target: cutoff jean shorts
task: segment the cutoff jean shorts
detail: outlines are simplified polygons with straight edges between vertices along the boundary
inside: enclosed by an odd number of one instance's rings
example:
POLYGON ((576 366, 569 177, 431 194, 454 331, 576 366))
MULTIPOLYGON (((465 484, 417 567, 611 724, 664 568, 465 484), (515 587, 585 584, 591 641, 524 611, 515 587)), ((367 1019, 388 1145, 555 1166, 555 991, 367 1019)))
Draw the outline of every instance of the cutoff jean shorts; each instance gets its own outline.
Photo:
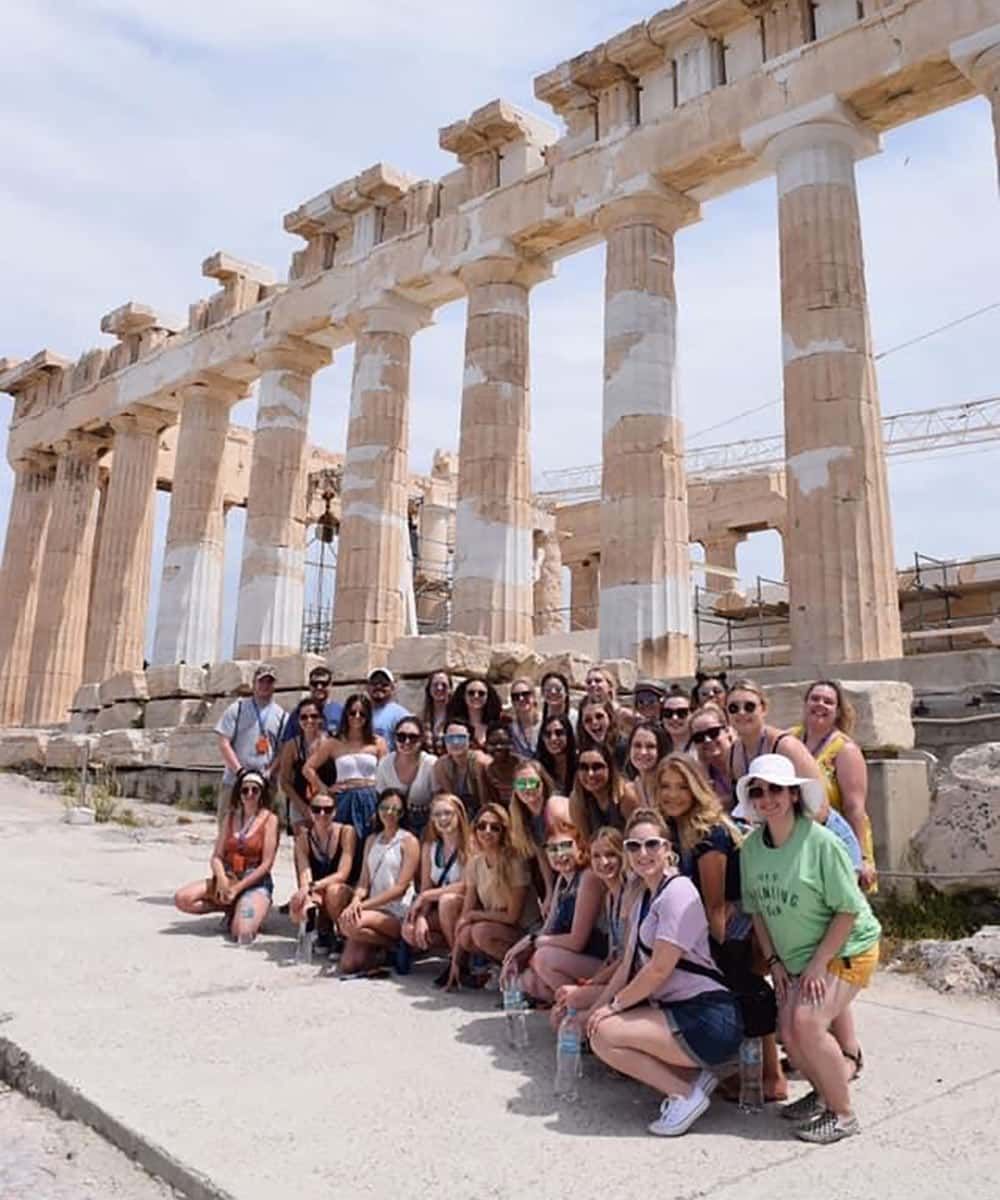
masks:
POLYGON ((658 1002, 669 1028, 678 1044, 696 1065, 703 1068, 711 1068, 736 1060, 744 1034, 742 1016, 738 998, 728 991, 719 990, 702 993, 688 1000, 658 1002))

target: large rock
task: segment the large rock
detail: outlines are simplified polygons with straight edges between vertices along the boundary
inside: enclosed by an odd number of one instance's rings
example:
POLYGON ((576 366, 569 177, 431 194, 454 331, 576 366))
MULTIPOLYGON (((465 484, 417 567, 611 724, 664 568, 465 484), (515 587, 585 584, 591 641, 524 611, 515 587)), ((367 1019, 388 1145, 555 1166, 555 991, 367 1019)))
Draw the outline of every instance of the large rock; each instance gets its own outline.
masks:
POLYGON ((417 679, 403 679, 398 681, 395 700, 411 713, 415 715, 422 715, 425 698, 425 681, 417 679))
POLYGON ((520 643, 502 643, 491 647, 488 680, 494 684, 512 681, 517 678, 525 677, 537 681, 539 668, 544 661, 543 657, 531 648, 520 643))
POLYGON ((101 706, 107 707, 121 701, 147 700, 149 696, 145 671, 126 671, 115 675, 100 684, 99 692, 101 706))
POLYGON ((102 704, 100 696, 100 685, 95 683, 82 685, 77 689, 70 707, 70 712, 95 713, 101 708, 102 704))
POLYGON ((150 698, 154 700, 183 697, 200 697, 206 692, 207 674, 203 667, 183 663, 147 667, 146 675, 147 687, 150 698))
POLYGON ((50 735, 45 731, 27 730, 15 730, 11 731, 0 731, 0 769, 5 769, 32 766, 43 767, 45 763, 45 756, 47 744, 50 735))
MULTIPOLYGON (((908 683, 885 681, 864 681, 842 680, 840 686, 855 709, 857 720, 852 736, 865 751, 908 750, 914 747, 914 728, 912 718, 913 689, 908 683)), ((768 723, 785 729, 802 721, 805 694, 810 681, 769 686, 765 689, 768 701, 768 723)))
POLYGON ((222 770, 222 762, 218 747, 217 735, 209 728, 202 726, 179 726, 170 731, 167 738, 163 765, 177 769, 205 768, 222 770))
POLYGON ((364 680, 373 668, 387 666, 389 653, 386 647, 372 646, 366 643, 353 643, 332 648, 325 660, 330 669, 334 682, 348 682, 364 680))
POLYGON ((45 750, 45 765, 47 770, 80 770, 86 758, 90 759, 96 739, 90 736, 69 732, 50 735, 45 750))
POLYGON ((166 736, 163 731, 139 729, 118 729, 102 733, 94 742, 92 762, 114 769, 141 769, 161 765, 165 760, 166 736))
POLYGON ((201 722, 210 704, 206 699, 183 698, 153 699, 145 706, 144 725, 146 729, 161 728, 189 724, 196 724, 201 722))
POLYGON ((315 667, 326 666, 326 659, 322 656, 314 654, 300 654, 273 658, 269 661, 276 671, 276 688, 288 690, 293 689, 301 690, 307 688, 309 674, 315 667))
POLYGON ((594 664, 593 658, 572 652, 563 652, 544 659, 538 670, 538 679, 550 672, 562 675, 568 680, 571 687, 584 687, 586 680, 587 673, 594 664))
POLYGON ((237 661, 225 661, 209 665, 205 693, 212 696, 222 696, 249 695, 253 688, 253 673, 259 663, 252 661, 241 660, 237 661))
POLYGON ((101 710, 94 721, 93 728, 95 732, 100 733, 110 730, 134 728, 141 726, 143 719, 144 705, 134 700, 121 700, 101 710))
POLYGON ((611 674, 615 681, 617 692, 633 693, 638 677, 637 668, 635 662, 629 659, 607 659, 600 662, 601 668, 611 674))
POLYGON ((907 973, 917 972, 928 985, 941 992, 1000 996, 1000 926, 985 926, 971 936, 951 942, 947 941, 923 940, 905 945, 890 965, 890 969, 901 970, 907 973))
POLYGON ((388 666, 397 676, 424 677, 438 670, 461 675, 486 675, 490 667, 490 646, 486 638, 451 632, 439 634, 410 636, 399 639, 390 653, 388 666))
POLYGON ((913 839, 914 848, 929 874, 953 878, 931 878, 932 885, 941 892, 959 892, 996 885, 998 877, 995 873, 1000 865, 1000 742, 992 742, 972 747, 957 755, 938 779, 936 793, 929 818, 913 839))

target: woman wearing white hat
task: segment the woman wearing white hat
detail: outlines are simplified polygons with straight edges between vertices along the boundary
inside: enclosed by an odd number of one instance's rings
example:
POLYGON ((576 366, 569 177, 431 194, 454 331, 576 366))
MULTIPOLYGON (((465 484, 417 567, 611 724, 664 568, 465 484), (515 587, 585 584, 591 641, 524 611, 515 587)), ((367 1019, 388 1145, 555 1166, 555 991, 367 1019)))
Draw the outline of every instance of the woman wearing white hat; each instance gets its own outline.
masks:
POLYGON ((783 1115, 796 1122, 797 1137, 825 1145, 860 1132, 847 1089, 852 1070, 829 1027, 846 1011, 861 988, 867 986, 877 966, 881 928, 859 887, 848 854, 839 838, 812 820, 808 813, 823 801, 823 783, 796 775, 792 763, 780 753, 755 757, 736 786, 738 804, 733 817, 755 814, 761 823, 741 846, 742 906, 752 917, 758 940, 769 963, 779 1004, 779 1028, 790 1057, 812 1084, 811 1093, 781 1110, 783 1115))

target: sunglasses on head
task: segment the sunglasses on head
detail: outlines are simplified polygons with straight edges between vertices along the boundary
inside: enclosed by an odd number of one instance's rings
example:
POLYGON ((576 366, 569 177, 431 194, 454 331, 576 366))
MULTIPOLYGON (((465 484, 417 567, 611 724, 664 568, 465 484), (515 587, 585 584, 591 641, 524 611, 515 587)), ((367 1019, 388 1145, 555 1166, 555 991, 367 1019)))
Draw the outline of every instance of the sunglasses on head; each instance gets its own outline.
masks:
POLYGON ((324 805, 310 804, 310 811, 314 814, 319 815, 324 814, 329 815, 334 812, 334 806, 330 805, 324 805))
POLYGON ((694 744, 699 745, 707 741, 713 741, 717 739, 723 731, 723 726, 713 726, 700 730, 696 731, 691 734, 691 739, 694 744))
POLYGON ((624 847, 626 852, 634 854, 643 851, 649 853, 653 853, 668 844, 667 839, 663 837, 652 837, 644 839, 629 838, 624 840, 624 847))
POLYGON ((752 714, 758 709, 758 701, 745 701, 743 702, 729 702, 727 706, 727 711, 732 715, 739 714, 741 711, 746 714, 752 714))
POLYGON ((500 823, 490 822, 481 822, 476 825, 476 831, 482 833, 488 833, 501 834, 503 831, 503 827, 500 823))
POLYGON ((575 843, 571 840, 563 840, 545 843, 544 846, 545 851, 550 854, 563 854, 572 852, 575 847, 575 843))
POLYGON ((779 795, 787 790, 787 786, 771 782, 767 782, 766 787, 762 784, 753 785, 747 788, 748 797, 752 800, 757 800, 763 798, 766 793, 773 796, 779 795))
POLYGON ((397 744, 411 744, 419 742, 421 739, 419 734, 415 732, 396 732, 395 737, 397 744))

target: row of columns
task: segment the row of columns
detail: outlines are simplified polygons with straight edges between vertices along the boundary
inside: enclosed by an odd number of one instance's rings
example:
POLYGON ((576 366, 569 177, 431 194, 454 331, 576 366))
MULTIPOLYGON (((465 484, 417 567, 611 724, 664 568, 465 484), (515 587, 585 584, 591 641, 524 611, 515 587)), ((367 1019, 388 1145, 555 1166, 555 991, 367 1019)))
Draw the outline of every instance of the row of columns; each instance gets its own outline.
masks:
MULTIPOLYGON (((790 588, 793 659, 804 663, 889 658, 902 654, 892 541, 854 165, 879 144, 845 107, 833 97, 747 131, 744 145, 772 166, 777 178, 788 490, 786 565, 790 588)), ((574 602, 599 611, 601 657, 634 657, 647 672, 667 676, 689 674, 694 666, 683 432, 677 401, 675 234, 699 215, 695 202, 651 179, 633 180, 628 196, 603 208, 597 220, 606 242, 601 571, 574 568, 574 602)), ((0 614, 0 722, 35 724, 62 720, 78 684, 142 665, 159 435, 173 417, 154 408, 115 418, 112 466, 97 545, 99 461, 108 444, 84 433, 17 463, 3 567, 7 601, 0 614)), ((528 642, 558 591, 553 565, 535 588, 530 456, 529 291, 552 271, 505 245, 461 269, 468 300, 459 456, 452 628, 494 640, 528 642)), ((407 508, 410 342, 432 313, 396 294, 384 294, 354 317, 356 341, 344 475, 333 639, 388 646, 413 627, 407 508)), ((255 658, 297 651, 301 629, 304 577, 306 452, 312 376, 331 360, 327 351, 299 338, 286 338, 259 349, 260 387, 237 618, 237 656, 255 658)), ((184 388, 153 661, 200 663, 214 658, 218 647, 224 547, 223 460, 231 406, 246 393, 244 384, 209 375, 184 388)), ((976 59, 976 73, 998 106, 1000 67, 991 49, 976 59)))

